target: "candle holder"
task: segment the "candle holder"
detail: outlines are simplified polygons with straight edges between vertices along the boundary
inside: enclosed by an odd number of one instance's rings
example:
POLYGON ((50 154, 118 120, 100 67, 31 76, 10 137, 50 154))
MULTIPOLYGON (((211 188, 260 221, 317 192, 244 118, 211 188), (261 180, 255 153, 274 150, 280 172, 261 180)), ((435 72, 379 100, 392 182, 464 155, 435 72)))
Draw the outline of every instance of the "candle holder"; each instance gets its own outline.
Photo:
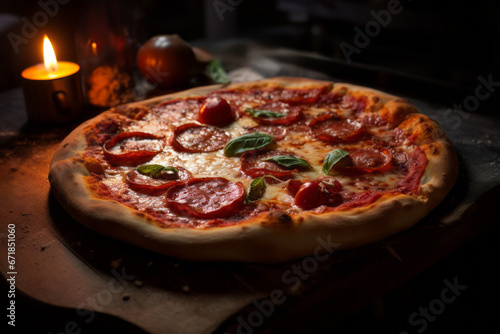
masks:
POLYGON ((22 85, 24 93, 28 118, 31 121, 42 123, 65 123, 76 119, 81 116, 83 101, 79 65, 68 62, 59 62, 59 67, 65 74, 55 78, 51 77, 47 72, 43 64, 36 65, 25 69, 22 73, 22 85))

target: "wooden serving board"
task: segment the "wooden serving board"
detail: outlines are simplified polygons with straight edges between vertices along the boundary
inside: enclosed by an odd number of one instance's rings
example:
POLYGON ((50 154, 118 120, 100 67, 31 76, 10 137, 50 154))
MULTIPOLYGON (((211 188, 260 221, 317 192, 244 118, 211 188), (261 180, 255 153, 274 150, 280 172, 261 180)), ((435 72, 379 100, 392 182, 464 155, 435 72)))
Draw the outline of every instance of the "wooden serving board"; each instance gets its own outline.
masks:
MULTIPOLYGON (((73 220, 51 194, 47 177, 49 163, 58 144, 77 124, 56 128, 43 128, 24 124, 21 93, 19 89, 0 94, 0 99, 6 108, 2 120, 9 121, 0 127, 3 134, 0 155, 0 190, 2 215, 1 252, 6 255, 6 225, 16 224, 16 287, 19 293, 42 303, 70 309, 54 323, 53 333, 85 330, 106 313, 127 322, 129 332, 180 333, 266 332, 279 327, 281 332, 311 331, 335 323, 404 282, 476 236, 490 229, 498 220, 494 215, 497 197, 500 193, 500 120, 472 113, 458 127, 442 118, 445 106, 431 104, 409 97, 420 110, 440 121, 456 148, 460 161, 459 181, 443 203, 413 228, 378 243, 352 250, 333 253, 319 260, 309 257, 277 265, 195 262, 181 261, 147 251, 95 233, 73 220), (270 300, 277 302, 271 306, 270 300)), ((283 62, 282 70, 279 74, 317 76, 315 72, 283 62)), ((0 257, 0 270, 4 276, 9 271, 6 256, 0 257)), ((247 64, 262 64, 257 57, 247 64)), ((261 58, 271 57, 262 53, 261 58)))

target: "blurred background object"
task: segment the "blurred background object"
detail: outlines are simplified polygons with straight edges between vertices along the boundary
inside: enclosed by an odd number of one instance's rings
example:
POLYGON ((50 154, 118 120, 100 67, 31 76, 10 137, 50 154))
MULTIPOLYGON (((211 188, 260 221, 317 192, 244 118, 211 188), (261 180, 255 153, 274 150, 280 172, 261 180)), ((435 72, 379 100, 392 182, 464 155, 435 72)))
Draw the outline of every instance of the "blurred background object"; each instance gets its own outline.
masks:
POLYGON ((32 5, 11 0, 3 0, 0 9, 2 56, 0 84, 2 89, 19 85, 19 71, 13 69, 22 69, 39 61, 40 56, 34 45, 40 45, 39 41, 44 32, 54 37, 54 45, 58 45, 61 50, 56 50, 62 59, 75 61, 77 57, 73 41, 83 14, 93 10, 99 12, 104 7, 114 9, 102 14, 112 23, 119 20, 126 24, 128 36, 132 42, 143 43, 150 37, 160 34, 177 34, 187 41, 245 38, 276 47, 284 47, 315 52, 347 63, 371 65, 457 85, 474 87, 479 74, 500 73, 500 20, 496 19, 500 11, 500 3, 492 0, 465 1, 353 0, 275 0, 271 1, 215 0, 162 1, 148 0, 135 0, 124 2, 109 0, 102 1, 60 0, 30 1, 32 5), (359 31, 369 35, 367 40, 359 37, 359 31), (384 16, 389 11, 390 17, 384 16))
POLYGON ((16 60, 16 55, 8 38, 8 34, 15 30, 19 29, 21 26, 21 19, 16 15, 8 13, 2 13, 0 8, 0 50, 3 50, 0 53, 0 91, 20 84, 21 77, 20 74, 23 68, 24 67, 19 67, 20 61, 16 60))
POLYGON ((134 75, 134 68, 136 48, 136 43, 129 33, 130 20, 123 12, 123 8, 115 3, 108 5, 104 3, 88 7, 83 11, 75 32, 75 45, 77 60, 81 67, 85 100, 90 105, 100 107, 110 107, 133 101, 134 75))

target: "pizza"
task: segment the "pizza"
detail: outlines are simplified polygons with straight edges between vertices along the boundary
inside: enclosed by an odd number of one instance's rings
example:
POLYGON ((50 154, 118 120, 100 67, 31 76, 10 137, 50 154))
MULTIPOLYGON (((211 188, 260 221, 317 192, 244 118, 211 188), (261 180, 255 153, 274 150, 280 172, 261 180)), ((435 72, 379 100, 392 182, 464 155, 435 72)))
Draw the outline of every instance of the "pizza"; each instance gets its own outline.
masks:
POLYGON ((279 77, 259 81, 207 86, 115 107, 78 126, 57 148, 50 166, 49 179, 52 191, 63 206, 77 221, 100 233, 173 257, 190 260, 257 262, 280 262, 326 251, 319 246, 326 243, 333 249, 350 249, 379 241, 413 226, 445 198, 456 180, 458 167, 455 151, 443 131, 436 122, 421 113, 407 100, 368 88, 348 84, 289 77, 279 77))

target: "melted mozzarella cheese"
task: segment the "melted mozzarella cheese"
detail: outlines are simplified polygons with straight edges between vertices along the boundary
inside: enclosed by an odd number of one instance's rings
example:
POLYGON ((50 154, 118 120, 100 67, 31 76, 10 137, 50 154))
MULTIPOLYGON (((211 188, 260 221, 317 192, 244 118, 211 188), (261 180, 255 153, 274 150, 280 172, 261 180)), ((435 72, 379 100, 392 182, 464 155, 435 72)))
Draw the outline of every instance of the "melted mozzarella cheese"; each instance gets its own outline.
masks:
MULTIPOLYGON (((240 157, 225 157, 222 150, 206 153, 184 153, 175 151, 167 144, 163 151, 146 164, 159 164, 165 166, 182 166, 191 172, 194 177, 222 177, 236 182, 241 181, 247 190, 252 181, 251 177, 245 175, 241 170, 240 157)), ((295 174, 295 179, 308 180, 313 180, 324 175, 322 168, 324 158, 332 149, 356 146, 364 147, 367 142, 359 142, 355 144, 348 144, 330 145, 318 140, 310 132, 289 131, 285 139, 278 141, 277 146, 303 158, 313 167, 309 170, 301 170, 295 174)), ((341 175, 334 172, 332 176, 340 182, 345 192, 362 192, 368 189, 384 190, 395 186, 402 178, 396 169, 380 174, 372 173, 364 178, 354 178, 341 175)), ((294 198, 288 194, 284 186, 284 182, 276 184, 268 184, 265 193, 260 201, 277 203, 291 213, 299 213, 301 209, 293 205, 294 198)), ((172 135, 173 126, 163 124, 153 119, 145 121, 137 121, 128 126, 127 131, 143 131, 167 138, 172 135)), ((223 129, 234 138, 238 137, 248 132, 248 129, 259 125, 252 117, 243 117, 223 129)), ((322 113, 333 111, 341 115, 350 116, 347 111, 321 108, 312 108, 303 112, 311 119, 322 113)), ((109 174, 104 183, 112 189, 117 189, 123 182, 123 172, 116 175, 109 174)), ((376 128, 372 127, 369 131, 384 140, 390 141, 390 131, 383 127, 376 128)), ((144 206, 158 207, 164 205, 157 199, 152 200, 149 196, 141 195, 139 202, 144 206)), ((250 103, 244 102, 242 107, 253 107, 250 103)), ((401 145, 398 149, 405 151, 410 149, 401 145)), ((194 122, 190 120, 178 124, 194 122)), ((129 170, 125 166, 122 170, 129 170)))

